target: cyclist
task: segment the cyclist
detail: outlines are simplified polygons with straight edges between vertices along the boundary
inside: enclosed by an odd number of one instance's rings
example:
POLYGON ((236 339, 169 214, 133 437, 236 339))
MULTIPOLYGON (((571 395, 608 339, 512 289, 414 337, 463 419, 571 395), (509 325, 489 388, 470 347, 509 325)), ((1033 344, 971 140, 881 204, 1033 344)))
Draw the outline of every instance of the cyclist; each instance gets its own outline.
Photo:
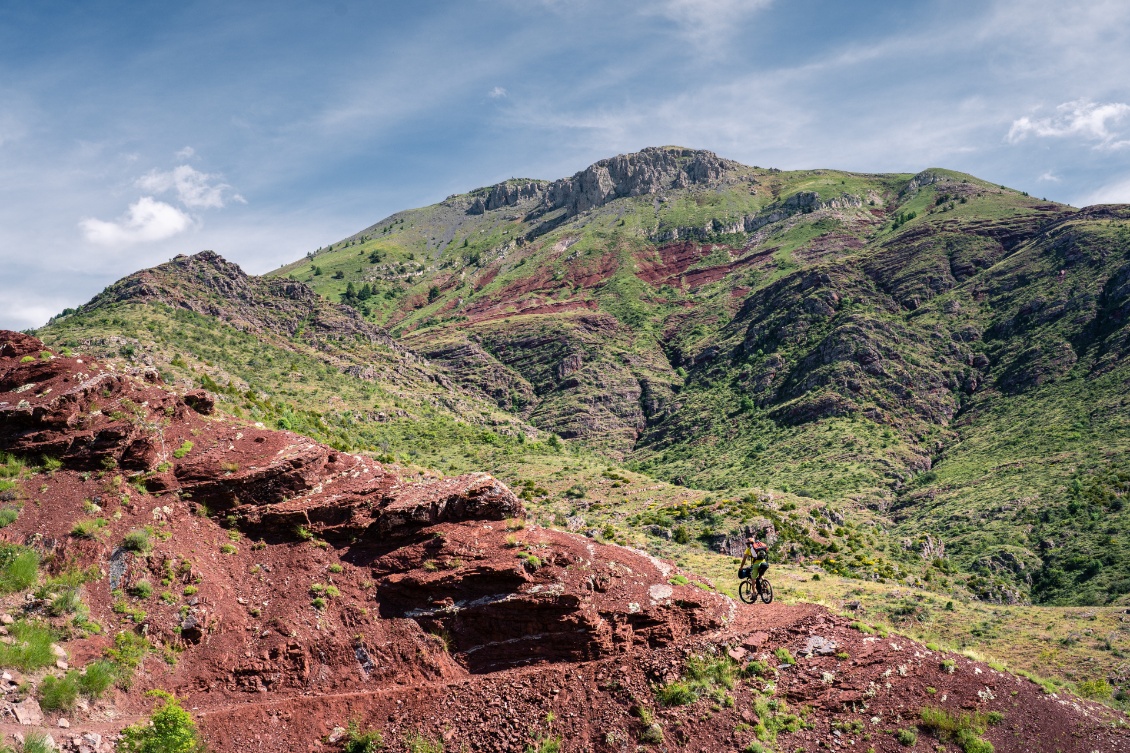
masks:
POLYGON ((747 540, 747 545, 739 569, 739 576, 742 580, 747 577, 753 572, 753 567, 757 568, 755 585, 759 587, 762 578, 768 568, 767 558, 768 546, 764 543, 750 536, 747 540))

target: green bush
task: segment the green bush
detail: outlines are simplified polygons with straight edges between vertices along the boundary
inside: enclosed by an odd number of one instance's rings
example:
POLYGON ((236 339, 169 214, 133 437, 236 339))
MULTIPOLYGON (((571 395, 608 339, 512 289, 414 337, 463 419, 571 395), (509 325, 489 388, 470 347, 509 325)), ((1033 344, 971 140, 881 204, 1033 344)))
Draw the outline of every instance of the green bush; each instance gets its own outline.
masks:
POLYGON ((344 753, 376 753, 383 745, 383 739, 381 733, 375 729, 362 733, 356 721, 350 721, 347 728, 348 736, 343 748, 344 753))
POLYGON ((906 746, 913 746, 917 741, 917 732, 912 729, 902 729, 897 732, 896 737, 899 743, 906 746))
POLYGON ((444 746, 441 740, 431 741, 417 733, 413 737, 405 739, 405 747, 409 753, 444 753, 444 746))
POLYGON ((737 671, 734 663, 725 657, 714 657, 692 656, 687 659, 684 673, 684 677, 696 685, 706 688, 714 685, 732 689, 737 671))
POLYGON ((113 647, 105 650, 105 654, 117 667, 115 672, 116 678, 121 685, 127 685, 135 669, 140 666, 145 656, 151 649, 151 645, 143 636, 127 631, 121 631, 115 637, 113 647))
POLYGON ((0 594, 8 594, 26 590, 37 583, 40 560, 37 552, 31 549, 16 545, 5 544, 0 546, 0 594))
POLYGON ((560 737, 550 737, 548 738, 541 738, 531 745, 527 745, 524 753, 560 753, 561 749, 562 741, 560 737))
POLYGON ((71 535, 80 538, 94 539, 108 523, 104 518, 95 518, 77 521, 71 529, 71 535))
POLYGON ((188 711, 184 710, 179 701, 172 695, 163 691, 150 691, 150 695, 161 698, 164 703, 151 714, 148 723, 133 725, 122 731, 117 750, 127 753, 203 753, 205 749, 203 743, 199 740, 195 722, 188 711))
POLYGON ((27 735, 21 749, 21 753, 56 753, 57 749, 48 739, 48 734, 33 732, 27 735))
POLYGON ((49 614, 53 616, 61 616, 81 612, 86 615, 85 606, 82 601, 80 591, 76 588, 65 589, 52 600, 48 608, 49 614))
POLYGON ((22 671, 29 671, 43 667, 54 665, 56 658, 52 649, 56 636, 49 628, 42 624, 20 620, 7 627, 13 640, 11 644, 0 644, 0 667, 14 667, 22 671))
POLYGON ((698 694, 687 682, 677 681, 669 684, 661 688, 656 692, 656 696, 659 703, 665 706, 674 706, 687 705, 695 702, 698 698, 698 694))
POLYGON ((9 506, 0 508, 0 528, 6 527, 16 521, 20 514, 20 508, 16 507, 9 506))
POLYGON ((153 595, 153 585, 147 580, 142 579, 138 581, 130 587, 130 594, 138 598, 146 599, 153 595))
POLYGON ((1112 696, 1113 690, 1109 683, 1104 678, 1096 678, 1098 679, 1084 680, 1076 683, 1076 693, 1083 698, 1098 700, 1104 700, 1108 699, 1112 696))
POLYGON ((194 446, 193 442, 186 440, 173 452, 174 458, 181 459, 188 455, 192 450, 194 446))
POLYGON ((150 533, 144 529, 134 529, 127 533, 123 539, 122 546, 128 550, 140 553, 147 553, 151 548, 150 533))
POLYGON ((79 689, 76 672, 68 672, 64 677, 58 678, 50 675, 43 678, 38 689, 39 702, 41 707, 46 710, 70 710, 75 706, 79 693, 79 689))
MULTIPOLYGON (((923 707, 920 712, 923 727, 931 731, 939 740, 955 742, 965 753, 993 753, 993 746, 979 737, 985 731, 987 724, 994 723, 988 715, 979 712, 973 713, 954 713, 939 708, 923 707)), ((999 718, 1004 719, 1002 714, 999 718)))
POLYGON ((776 649, 774 653, 776 657, 782 664, 789 665, 796 665, 796 660, 786 647, 781 647, 776 649))
POLYGON ((118 668, 114 663, 101 659, 86 666, 82 674, 78 676, 77 681, 79 690, 82 694, 92 698, 99 698, 112 686, 117 678, 118 668))

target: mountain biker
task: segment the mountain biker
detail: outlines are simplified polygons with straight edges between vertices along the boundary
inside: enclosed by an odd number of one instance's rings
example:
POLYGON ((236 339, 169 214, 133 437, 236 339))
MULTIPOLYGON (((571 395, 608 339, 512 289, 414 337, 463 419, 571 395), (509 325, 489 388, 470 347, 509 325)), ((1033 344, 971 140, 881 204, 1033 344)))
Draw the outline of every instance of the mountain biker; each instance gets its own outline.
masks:
POLYGON ((747 545, 739 569, 739 577, 743 579, 750 576, 755 566, 757 568, 756 585, 760 586, 761 580, 768 568, 767 558, 768 546, 764 543, 750 536, 747 540, 747 545), (750 565, 747 567, 747 560, 750 565))

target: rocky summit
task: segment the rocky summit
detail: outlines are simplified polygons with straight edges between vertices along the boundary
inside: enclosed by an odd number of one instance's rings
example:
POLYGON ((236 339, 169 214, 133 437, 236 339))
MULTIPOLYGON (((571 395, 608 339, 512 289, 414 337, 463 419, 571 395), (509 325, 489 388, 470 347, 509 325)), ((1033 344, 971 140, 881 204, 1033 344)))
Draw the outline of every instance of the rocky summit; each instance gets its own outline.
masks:
POLYGON ((0 582, 14 646, 43 634, 82 667, 98 661, 114 676, 101 692, 85 691, 77 671, 24 658, 7 700, 17 717, 33 702, 107 744, 152 708, 146 689, 174 692, 215 750, 376 750, 378 734, 390 750, 898 750, 926 744, 949 750, 1124 750, 1130 575, 1126 498, 1130 490, 1130 207, 1073 208, 941 167, 904 175, 746 166, 704 150, 668 146, 603 159, 565 179, 515 178, 393 215, 259 278, 207 250, 134 273, 34 333, 0 337, 0 539, 0 582), (734 568, 749 535, 769 542, 778 598, 770 604, 738 601, 734 568), (57 682, 77 688, 58 706, 57 682))

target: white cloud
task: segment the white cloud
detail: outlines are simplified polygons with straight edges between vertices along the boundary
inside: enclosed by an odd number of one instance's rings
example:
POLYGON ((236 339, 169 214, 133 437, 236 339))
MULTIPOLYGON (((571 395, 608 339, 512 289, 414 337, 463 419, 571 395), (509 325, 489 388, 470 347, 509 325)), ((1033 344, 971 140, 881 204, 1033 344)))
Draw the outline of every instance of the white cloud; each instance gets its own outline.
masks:
POLYGON ((83 219, 79 224, 87 241, 100 246, 120 246, 164 240, 187 230, 192 224, 192 218, 177 208, 146 195, 129 206, 127 213, 117 221, 106 221, 93 218, 83 219))
POLYGON ((1055 182, 1057 183, 1061 181, 1060 177, 1055 175, 1051 170, 1047 170, 1038 177, 1037 180, 1043 182, 1055 182))
POLYGON ((1087 206, 1095 204, 1111 204, 1130 203, 1130 176, 1107 184, 1081 197, 1073 202, 1076 206, 1087 206))
POLYGON ((488 96, 493 99, 503 98, 507 96, 507 90, 504 88, 499 86, 495 86, 488 92, 488 96))
MULTIPOLYGON (((144 190, 156 193, 166 193, 174 190, 178 200, 187 207, 195 209, 200 208, 222 208, 224 204, 224 195, 232 186, 218 181, 221 176, 200 172, 188 165, 180 165, 171 171, 165 172, 154 170, 139 179, 136 184, 144 190)), ((235 195, 232 199, 243 202, 242 197, 235 195)))
POLYGON ((1099 148, 1115 149, 1130 145, 1130 140, 1119 140, 1120 132, 1112 130, 1130 113, 1130 104, 1116 102, 1108 103, 1094 103, 1084 99, 1063 103, 1056 108, 1056 114, 1046 118, 1021 117, 1013 122, 1007 136, 1009 143, 1017 143, 1031 136, 1046 138, 1078 137, 1096 142, 1099 148))
POLYGON ((195 154, 195 150, 190 146, 186 146, 175 153, 176 157, 181 160, 186 160, 192 158, 195 154))

